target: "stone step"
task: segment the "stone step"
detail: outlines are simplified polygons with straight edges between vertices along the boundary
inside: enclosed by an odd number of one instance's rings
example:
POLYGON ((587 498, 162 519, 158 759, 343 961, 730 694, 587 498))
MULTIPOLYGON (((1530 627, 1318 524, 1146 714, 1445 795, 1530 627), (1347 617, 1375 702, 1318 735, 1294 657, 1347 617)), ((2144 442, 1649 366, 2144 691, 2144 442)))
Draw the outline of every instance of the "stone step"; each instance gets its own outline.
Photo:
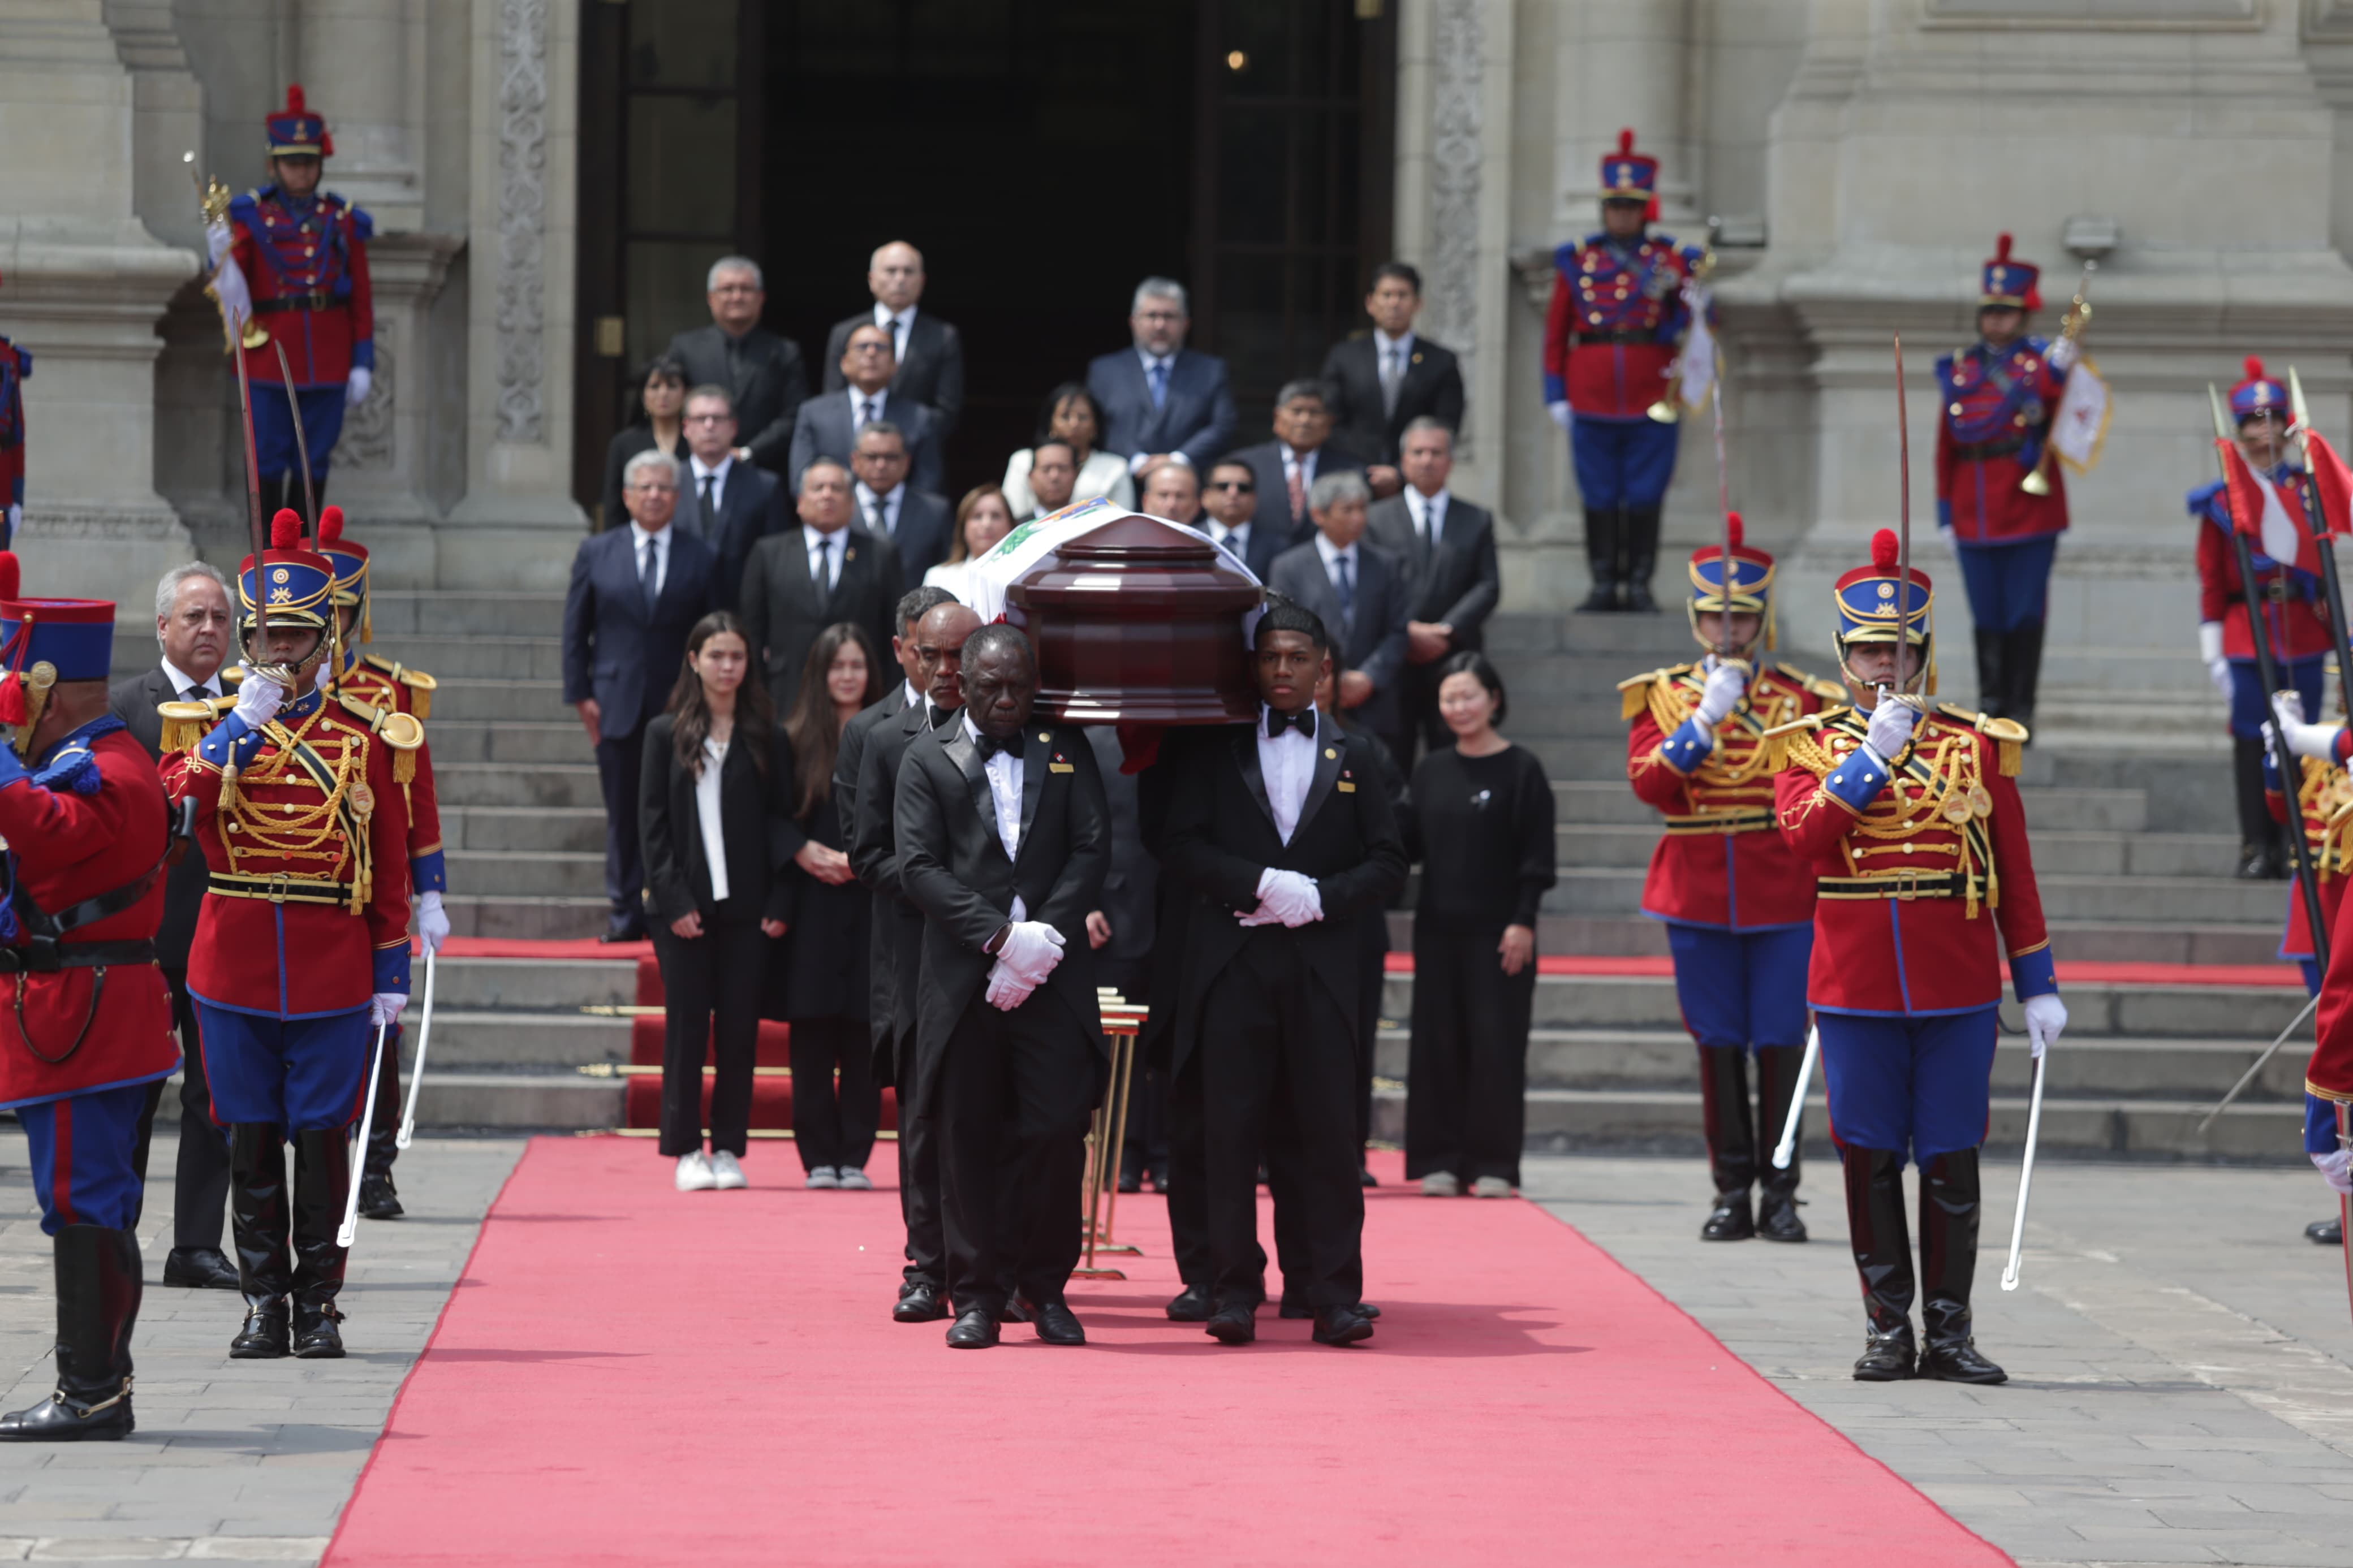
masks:
POLYGON ((578 898, 600 895, 604 889, 604 858, 601 848, 593 853, 538 851, 509 852, 451 849, 447 856, 450 887, 489 898, 578 898))
POLYGON ((563 676, 561 640, 555 637, 482 634, 386 637, 381 634, 367 651, 425 669, 438 679, 501 678, 560 681, 563 676))
POLYGON ((462 721, 502 722, 519 720, 577 721, 575 713, 562 701, 562 681, 439 677, 431 709, 432 734, 445 722, 462 721))
MULTIPOLYGON (((2051 920, 2047 924, 2063 960, 2201 964, 2263 964, 2274 963, 2281 932, 2279 921, 2241 925, 2221 922, 2151 924, 2145 922, 2051 920)), ((1637 914, 1616 916, 1546 913, 1538 918, 1538 950, 1546 954, 1595 956, 1667 955, 1670 951, 1665 924, 1637 914)), ((1392 950, 1411 952, 1414 916, 1409 910, 1389 911, 1392 950)))
MULTIPOLYGON (((2147 809, 2147 793, 2140 790, 2102 790, 2046 787, 2023 792, 2030 826, 2038 842, 2045 832, 2104 832, 2134 833, 2143 830, 2147 809)), ((1655 833, 1660 817, 1656 810, 1635 796, 1622 779, 1555 782, 1556 819, 1562 823, 1650 826, 1655 833)))
MULTIPOLYGON (((2057 921, 2197 925, 2277 926, 2285 910, 2285 894, 2282 883, 2243 882, 2224 877, 2085 876, 2044 873, 2036 879, 2047 919, 2057 921)), ((1542 906, 1546 912, 1590 915, 1630 914, 1637 910, 1643 874, 1640 868, 1563 866, 1557 885, 1546 894, 1542 906)))
MULTIPOLYGON (((554 1071, 429 1071, 417 1105, 417 1127, 443 1131, 471 1129, 511 1131, 572 1131, 611 1129, 623 1124, 625 1080, 589 1078, 567 1068, 554 1071)), ((176 1074, 158 1104, 157 1122, 174 1125, 181 1117, 176 1074)))
POLYGON ((453 852, 459 850, 533 853, 554 852, 602 855, 606 839, 606 816, 601 805, 560 807, 459 805, 443 802, 440 814, 445 846, 453 852))
MULTIPOLYGON (((436 961, 436 1007, 461 1013, 575 1014, 583 1006, 628 1005, 636 1002, 636 959, 567 960, 454 957, 436 961)), ((421 963, 413 976, 417 994, 421 996, 424 979, 421 963)))
MULTIPOLYGON (((628 1017, 599 1016, 575 1009, 545 1012, 467 1011, 446 1008, 438 1000, 427 1067, 436 1073, 444 1066, 458 1070, 517 1068, 547 1069, 628 1060, 632 1025, 628 1017)), ((406 1031, 409 1058, 414 1058, 415 1029, 406 1031)))
POLYGON ((586 809, 602 813, 602 799, 596 767, 592 762, 543 763, 522 767, 505 763, 465 763, 444 760, 437 738, 434 760, 437 790, 445 816, 452 806, 566 810, 586 809))
POLYGON ((437 774, 446 763, 495 763, 509 767, 537 769, 552 764, 586 764, 593 774, 595 754, 585 730, 575 717, 536 721, 509 721, 489 723, 478 721, 434 721, 430 732, 437 774))
POLYGON ((575 940, 596 937, 607 928, 609 909, 604 897, 532 897, 452 891, 445 901, 455 935, 527 940, 575 940))
MULTIPOLYGON (((554 594, 398 590, 376 588, 371 591, 371 619, 375 637, 382 643, 482 635, 560 638, 565 595, 554 594)), ((427 658, 419 662, 438 676, 438 668, 427 658)))

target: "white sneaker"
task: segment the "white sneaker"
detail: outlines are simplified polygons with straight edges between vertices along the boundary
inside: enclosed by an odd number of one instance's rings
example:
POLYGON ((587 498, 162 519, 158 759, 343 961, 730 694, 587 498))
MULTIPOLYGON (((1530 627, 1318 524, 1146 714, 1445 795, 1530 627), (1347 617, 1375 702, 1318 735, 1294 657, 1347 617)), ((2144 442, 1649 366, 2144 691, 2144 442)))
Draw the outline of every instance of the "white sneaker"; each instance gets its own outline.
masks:
POLYGON ((1493 1176, 1481 1176, 1474 1181, 1472 1194, 1479 1198, 1509 1198, 1513 1194, 1512 1184, 1504 1178, 1493 1176))
POLYGON ((710 1164, 713 1180, 712 1184, 719 1190, 739 1190, 748 1187, 748 1182, 736 1156, 730 1152, 719 1151, 711 1155, 710 1164))
POLYGON ((869 1191, 872 1189, 872 1184, 860 1167, 837 1167, 837 1178, 839 1186, 844 1190, 869 1191))
POLYGON ((1425 1196, 1456 1196, 1461 1194, 1461 1187, 1459 1178, 1452 1173, 1438 1172, 1427 1174, 1421 1178, 1420 1192, 1425 1196))
POLYGON ((806 1186, 809 1189, 837 1189, 840 1184, 835 1167, 817 1166, 808 1171, 806 1179, 806 1186))
POLYGON ((702 1151, 699 1149, 678 1158, 673 1181, 678 1191, 686 1192, 711 1190, 716 1184, 712 1165, 702 1151))

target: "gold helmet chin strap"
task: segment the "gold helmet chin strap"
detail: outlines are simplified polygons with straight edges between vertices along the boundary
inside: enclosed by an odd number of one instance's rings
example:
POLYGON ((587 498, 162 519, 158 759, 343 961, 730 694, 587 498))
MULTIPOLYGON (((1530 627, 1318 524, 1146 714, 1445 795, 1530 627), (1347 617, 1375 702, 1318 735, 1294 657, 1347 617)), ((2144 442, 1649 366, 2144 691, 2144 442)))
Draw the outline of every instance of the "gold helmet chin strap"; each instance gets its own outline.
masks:
POLYGON ((35 663, 23 673, 26 715, 25 722, 16 727, 9 744, 28 765, 35 760, 32 750, 33 737, 40 723, 58 675, 54 665, 45 659, 35 663))

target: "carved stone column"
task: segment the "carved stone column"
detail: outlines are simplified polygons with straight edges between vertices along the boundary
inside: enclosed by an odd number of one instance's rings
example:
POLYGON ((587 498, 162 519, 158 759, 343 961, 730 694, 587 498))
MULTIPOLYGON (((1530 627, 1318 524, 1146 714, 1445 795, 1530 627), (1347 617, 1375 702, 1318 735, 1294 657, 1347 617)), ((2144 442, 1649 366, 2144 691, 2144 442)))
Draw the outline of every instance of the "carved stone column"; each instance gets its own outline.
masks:
POLYGON ((464 241, 457 237, 409 233, 377 236, 367 247, 375 311, 375 381, 368 401, 348 411, 333 459, 332 500, 344 507, 370 547, 372 579, 389 586, 431 586, 437 579, 436 529, 443 510, 429 494, 430 386, 427 318, 464 241))
POLYGON ((299 77, 311 108, 326 116, 336 147, 332 167, 332 187, 375 216, 379 234, 422 227, 424 197, 420 166, 424 108, 425 16, 423 0, 302 0, 296 41, 299 77))

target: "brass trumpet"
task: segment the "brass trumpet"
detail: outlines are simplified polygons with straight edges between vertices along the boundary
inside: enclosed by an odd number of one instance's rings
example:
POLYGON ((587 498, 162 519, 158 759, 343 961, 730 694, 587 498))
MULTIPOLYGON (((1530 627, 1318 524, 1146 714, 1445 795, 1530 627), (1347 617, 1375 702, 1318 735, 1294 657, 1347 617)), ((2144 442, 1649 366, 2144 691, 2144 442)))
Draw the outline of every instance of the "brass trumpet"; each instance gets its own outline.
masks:
MULTIPOLYGON (((2092 307, 2086 297, 2090 277, 2097 263, 2087 259, 2061 331, 2061 340, 2072 342, 2078 340, 2092 313, 2092 307)), ((2042 496, 2050 494, 2051 484, 2047 472, 2053 453, 2047 424, 2044 442, 2035 467, 2021 483, 2021 489, 2029 495, 2042 496)))
MULTIPOLYGON (((1679 374, 1671 381, 1665 395, 1646 408, 1646 416, 1655 422, 1670 425, 1679 423, 1681 412, 1681 382, 1679 374)), ((1711 217, 1709 221, 1710 242, 1699 261, 1694 265, 1691 275, 1693 282, 1704 281, 1712 272, 1715 260, 1713 238, 1720 226, 1719 220, 1711 217)))
MULTIPOLYGON (((228 188, 216 178, 206 181, 195 173, 194 151, 184 153, 184 165, 187 166, 196 189, 200 210, 207 228, 226 216, 232 197, 228 188)), ((234 352, 238 345, 253 351, 270 342, 269 333, 250 315, 244 322, 241 334, 234 341, 230 341, 230 328, 224 319, 225 353, 234 352)), ((219 306, 219 295, 208 282, 202 292, 219 306)))

